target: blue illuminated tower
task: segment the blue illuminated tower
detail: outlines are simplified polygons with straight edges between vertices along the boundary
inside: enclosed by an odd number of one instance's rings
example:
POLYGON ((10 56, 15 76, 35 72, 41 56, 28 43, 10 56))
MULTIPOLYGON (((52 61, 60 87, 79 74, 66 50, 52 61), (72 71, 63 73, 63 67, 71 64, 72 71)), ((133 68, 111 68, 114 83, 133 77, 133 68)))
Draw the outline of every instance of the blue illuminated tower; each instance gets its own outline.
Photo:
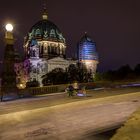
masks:
POLYGON ((86 32, 84 36, 83 36, 78 44, 78 59, 80 63, 83 63, 86 67, 88 71, 92 72, 93 75, 93 77, 96 72, 98 62, 99 64, 99 59, 98 54, 96 48, 96 42, 92 41, 90 37, 89 37, 86 32))

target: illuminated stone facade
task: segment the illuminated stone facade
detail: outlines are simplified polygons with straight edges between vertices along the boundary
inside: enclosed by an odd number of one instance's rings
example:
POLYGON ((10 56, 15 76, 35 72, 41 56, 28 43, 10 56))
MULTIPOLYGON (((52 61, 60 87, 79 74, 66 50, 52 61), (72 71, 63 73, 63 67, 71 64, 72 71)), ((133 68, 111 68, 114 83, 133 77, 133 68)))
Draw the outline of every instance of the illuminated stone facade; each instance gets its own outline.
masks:
MULTIPOLYGON (((20 81, 18 85, 21 86, 20 82, 24 86, 26 82, 37 81, 38 81, 40 86, 43 86, 42 82, 43 78, 43 76, 50 72, 56 68, 61 68, 65 71, 69 66, 71 64, 75 64, 76 66, 77 61, 67 60, 66 57, 66 44, 65 39, 62 34, 58 27, 53 23, 49 21, 46 13, 44 13, 42 17, 43 19, 38 22, 34 25, 32 27, 29 31, 28 35, 24 38, 24 43, 23 48, 24 46, 25 59, 24 63, 20 63, 15 66, 18 79, 20 79, 17 81, 20 81)), ((88 70, 94 75, 96 72, 98 61, 98 55, 96 51, 96 45, 86 34, 81 40, 79 44, 78 52, 79 60, 81 63, 85 64, 88 70)))
POLYGON ((24 47, 25 53, 28 58, 43 58, 50 59, 57 56, 65 58, 65 53, 66 47, 65 40, 57 26, 53 24, 53 23, 46 19, 44 19, 40 21, 33 26, 26 37, 25 36, 24 47))
POLYGON ((57 26, 53 23, 47 19, 47 16, 45 12, 42 17, 43 17, 43 19, 35 24, 30 30, 27 36, 25 37, 24 42, 24 49, 26 60, 28 60, 30 64, 29 66, 28 81, 38 81, 41 87, 42 85, 42 76, 46 74, 56 68, 61 68, 65 70, 67 69, 70 64, 76 64, 76 62, 74 61, 70 61, 66 59, 66 44, 65 39, 57 26))

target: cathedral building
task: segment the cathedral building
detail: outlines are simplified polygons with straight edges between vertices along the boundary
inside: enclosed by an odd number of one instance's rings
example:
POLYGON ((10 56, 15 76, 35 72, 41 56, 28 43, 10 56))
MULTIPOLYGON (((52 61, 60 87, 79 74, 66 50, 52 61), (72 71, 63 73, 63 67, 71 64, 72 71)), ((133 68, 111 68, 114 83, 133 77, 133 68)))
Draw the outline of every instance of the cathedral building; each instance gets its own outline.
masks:
POLYGON ((38 82, 40 87, 44 85, 42 84, 43 76, 55 69, 60 68, 64 70, 64 71, 72 64, 76 65, 77 61, 85 65, 89 72, 93 74, 93 77, 96 71, 98 62, 98 55, 96 49, 96 43, 90 39, 90 37, 86 34, 83 36, 79 43, 78 48, 78 60, 74 61, 75 60, 66 59, 66 50, 67 48, 65 39, 62 33, 58 27, 52 22, 49 20, 46 12, 45 8, 42 17, 42 19, 32 26, 28 33, 24 38, 24 45, 23 45, 25 56, 24 62, 16 63, 15 65, 15 69, 17 77, 17 84, 19 88, 26 87, 26 83, 29 82, 36 81, 38 82))
POLYGON ((48 20, 48 17, 45 9, 43 14, 42 16, 42 20, 38 21, 35 25, 33 25, 29 31, 28 35, 24 38, 24 51, 26 59, 26 61, 24 61, 28 64, 29 62, 29 74, 27 82, 28 81, 38 81, 41 87, 42 85, 42 76, 46 74, 56 68, 61 68, 65 70, 69 67, 70 64, 76 64, 76 61, 68 60, 66 58, 66 43, 65 39, 62 34, 58 27, 52 22, 48 20))

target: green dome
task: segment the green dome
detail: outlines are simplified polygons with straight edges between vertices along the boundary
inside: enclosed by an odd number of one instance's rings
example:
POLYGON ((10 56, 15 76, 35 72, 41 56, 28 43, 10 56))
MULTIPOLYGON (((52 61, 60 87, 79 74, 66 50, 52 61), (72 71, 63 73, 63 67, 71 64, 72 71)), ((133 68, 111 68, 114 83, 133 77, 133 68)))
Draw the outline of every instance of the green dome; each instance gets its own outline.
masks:
POLYGON ((29 32, 27 39, 31 40, 34 39, 40 40, 42 41, 46 41, 44 40, 49 41, 60 42, 65 43, 65 39, 62 34, 58 27, 55 24, 48 20, 42 19, 44 20, 42 20, 38 22, 34 25, 32 27, 29 32))

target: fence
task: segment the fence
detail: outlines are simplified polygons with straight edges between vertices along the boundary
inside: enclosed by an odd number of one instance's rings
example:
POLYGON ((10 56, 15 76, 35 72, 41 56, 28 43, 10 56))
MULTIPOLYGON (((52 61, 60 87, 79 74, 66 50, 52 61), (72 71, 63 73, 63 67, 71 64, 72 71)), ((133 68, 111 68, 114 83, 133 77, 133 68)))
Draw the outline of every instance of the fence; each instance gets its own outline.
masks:
MULTIPOLYGON (((64 92, 65 90, 68 86, 68 84, 65 84, 61 85, 54 85, 50 86, 38 87, 27 88, 23 90, 22 90, 18 93, 25 95, 40 95, 47 94, 51 93, 64 92)), ((81 87, 85 86, 87 88, 85 89, 90 89, 104 87, 114 87, 118 85, 132 83, 136 83, 134 82, 112 82, 104 81, 102 82, 98 82, 84 83, 80 83, 79 86, 81 87)))
MULTIPOLYGON (((49 86, 39 87, 35 87, 27 88, 25 89, 20 91, 20 94, 29 95, 40 95, 47 94, 51 93, 64 92, 65 90, 68 86, 68 84, 64 84, 62 85, 55 85, 49 86)), ((82 87, 85 86, 89 89, 90 89, 95 87, 95 83, 82 83, 78 85, 82 87)))
POLYGON ((63 92, 64 92, 67 86, 68 85, 55 85, 51 86, 39 87, 34 87, 25 89, 24 94, 26 90, 26 94, 27 92, 31 95, 40 95, 52 93, 63 92))

